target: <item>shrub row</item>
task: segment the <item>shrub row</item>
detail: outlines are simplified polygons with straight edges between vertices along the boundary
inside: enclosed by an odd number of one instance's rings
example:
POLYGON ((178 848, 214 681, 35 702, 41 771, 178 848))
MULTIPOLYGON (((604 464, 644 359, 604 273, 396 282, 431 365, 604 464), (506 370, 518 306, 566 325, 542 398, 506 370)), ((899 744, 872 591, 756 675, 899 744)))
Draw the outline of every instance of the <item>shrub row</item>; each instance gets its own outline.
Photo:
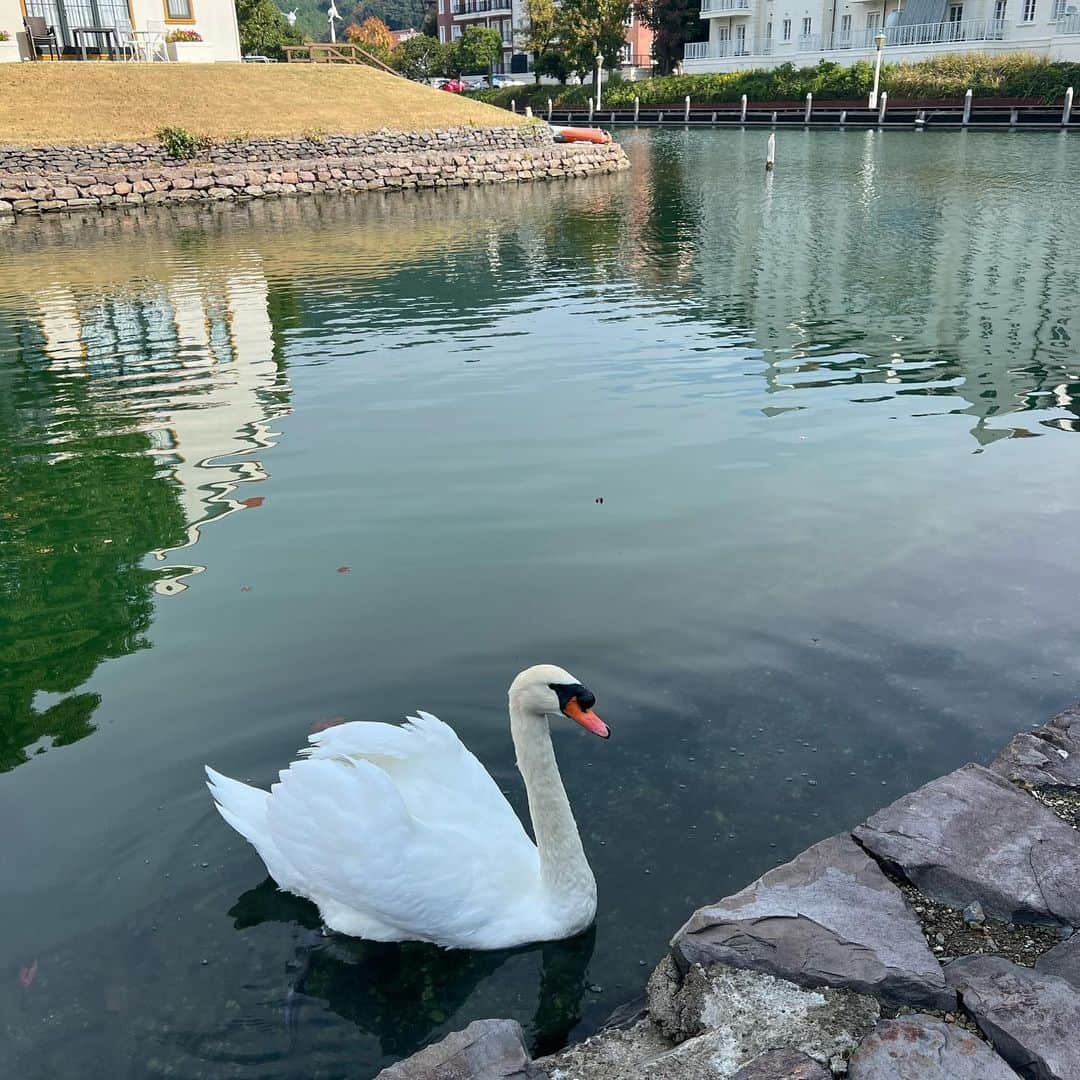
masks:
MULTIPOLYGON (((665 76, 634 83, 614 78, 604 91, 604 108, 631 108, 637 96, 643 107, 680 103, 688 94, 693 104, 738 102, 744 93, 750 101, 798 101, 808 93, 822 99, 852 99, 867 95, 872 87, 873 66, 865 60, 848 67, 824 60, 816 66, 798 69, 787 63, 773 69, 697 75, 665 76)), ((882 66, 882 87, 895 99, 960 98, 969 87, 976 97, 1006 97, 1029 98, 1048 103, 1060 100, 1069 85, 1080 89, 1080 63, 1051 63, 1021 52, 1000 56, 975 53, 957 53, 918 63, 882 66)), ((584 108, 594 89, 588 85, 577 87, 531 86, 479 91, 469 95, 508 109, 514 99, 520 112, 527 104, 542 115, 550 96, 558 106, 584 108)))

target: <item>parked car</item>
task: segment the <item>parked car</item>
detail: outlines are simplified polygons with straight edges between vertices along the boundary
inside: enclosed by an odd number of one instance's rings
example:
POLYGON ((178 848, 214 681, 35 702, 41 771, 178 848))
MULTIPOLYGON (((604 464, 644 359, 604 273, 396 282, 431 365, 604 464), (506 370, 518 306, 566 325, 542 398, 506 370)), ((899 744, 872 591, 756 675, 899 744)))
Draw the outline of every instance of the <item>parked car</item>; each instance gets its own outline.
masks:
POLYGON ((460 80, 454 79, 444 81, 440 85, 440 89, 452 93, 461 93, 468 89, 465 83, 460 80))
POLYGON ((496 75, 491 76, 489 81, 492 88, 498 89, 515 85, 513 80, 505 76, 496 74, 496 75))

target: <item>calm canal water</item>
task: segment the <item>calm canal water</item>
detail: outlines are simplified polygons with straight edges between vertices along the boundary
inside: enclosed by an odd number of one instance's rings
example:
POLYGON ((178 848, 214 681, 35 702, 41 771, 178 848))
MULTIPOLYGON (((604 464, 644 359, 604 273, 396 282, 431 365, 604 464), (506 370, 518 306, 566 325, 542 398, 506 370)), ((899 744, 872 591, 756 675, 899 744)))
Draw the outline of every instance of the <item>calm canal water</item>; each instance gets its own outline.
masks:
POLYGON ((0 775, 0 1074, 15 1077, 361 1077, 478 1016, 517 1016, 541 1050, 588 1031, 638 988, 684 916, 925 780, 994 748, 1079 695, 1080 223, 1075 200, 1080 140, 1056 135, 779 133, 777 173, 763 176, 764 133, 627 133, 632 174, 563 185, 186 210, 106 223, 28 222, 0 232, 0 775), (202 763, 267 786, 316 724, 337 716, 393 721, 420 706, 452 723, 524 810, 505 719, 505 688, 517 669, 540 660, 565 665, 595 689, 612 741, 560 728, 556 747, 601 889, 596 931, 579 941, 489 955, 322 938, 312 906, 276 892, 253 852, 215 815, 201 780, 202 763))

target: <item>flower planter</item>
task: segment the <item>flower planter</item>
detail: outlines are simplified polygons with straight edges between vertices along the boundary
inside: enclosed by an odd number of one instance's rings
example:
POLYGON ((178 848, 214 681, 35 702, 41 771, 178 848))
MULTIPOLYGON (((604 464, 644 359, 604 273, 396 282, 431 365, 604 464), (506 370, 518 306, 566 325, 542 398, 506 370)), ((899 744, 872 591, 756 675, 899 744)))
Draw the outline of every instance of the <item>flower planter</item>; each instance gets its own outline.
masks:
POLYGON ((178 42, 167 42, 167 49, 170 60, 182 63, 209 63, 214 61, 213 45, 208 42, 178 42))
POLYGON ((14 38, 8 41, 0 41, 0 63, 17 62, 21 59, 18 42, 14 38))

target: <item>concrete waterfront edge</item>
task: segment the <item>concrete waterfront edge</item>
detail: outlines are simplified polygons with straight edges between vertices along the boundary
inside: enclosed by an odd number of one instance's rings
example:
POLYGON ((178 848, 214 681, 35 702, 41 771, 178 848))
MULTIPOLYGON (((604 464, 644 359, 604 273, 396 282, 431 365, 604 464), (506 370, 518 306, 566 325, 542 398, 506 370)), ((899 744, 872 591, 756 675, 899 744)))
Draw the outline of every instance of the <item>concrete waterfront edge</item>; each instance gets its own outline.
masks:
MULTIPOLYGON (((1068 1035, 1080 1022, 1080 977, 1076 977, 1080 914, 1055 902, 1056 891, 1073 895, 1080 864, 1080 704, 1066 710, 1041 727, 1016 735, 988 768, 968 764, 891 803, 850 832, 820 842, 733 895, 696 911, 678 932, 648 983, 644 1007, 613 1021, 585 1041, 523 1066, 517 1058, 503 1071, 453 1071, 454 1080, 523 1076, 568 1080, 704 1080, 850 1076, 854 1080, 1000 1080, 1020 1076, 1067 1080, 1080 1078, 1080 1043, 1068 1035), (1022 872, 1033 875, 1044 905, 1009 903, 987 914, 978 898, 992 904, 991 885, 1008 898, 1003 882, 1022 872), (1003 847, 993 836, 1002 802, 1023 808, 1024 836, 1003 847), (877 835, 896 818, 907 842, 922 844, 919 852, 877 851, 877 835), (933 920, 945 909, 971 934, 935 935, 933 920), (1048 864, 1031 854, 1043 833, 1053 834, 1061 849, 1048 864), (925 938, 909 931, 921 923, 925 938)), ((427 1049, 379 1075, 410 1080, 444 1080, 430 1063, 446 1054, 427 1049)), ((444 1039, 459 1051, 464 1032, 444 1039)))
POLYGON ((336 191, 399 190, 568 178, 621 171, 630 164, 619 144, 555 144, 546 125, 522 127, 449 129, 430 132, 379 131, 367 134, 238 140, 207 147, 196 162, 171 161, 157 143, 116 143, 97 146, 0 146, 0 217, 162 204, 239 200, 336 191))

